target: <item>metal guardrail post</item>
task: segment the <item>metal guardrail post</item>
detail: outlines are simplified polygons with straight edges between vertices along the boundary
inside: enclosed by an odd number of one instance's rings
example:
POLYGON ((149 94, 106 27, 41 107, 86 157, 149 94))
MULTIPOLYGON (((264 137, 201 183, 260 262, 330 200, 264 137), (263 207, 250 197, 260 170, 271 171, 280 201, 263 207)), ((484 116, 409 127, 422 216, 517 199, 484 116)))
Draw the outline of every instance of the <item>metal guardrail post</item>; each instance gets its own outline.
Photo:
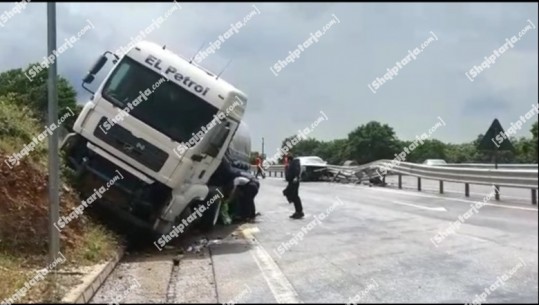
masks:
POLYGON ((532 199, 532 204, 535 205, 537 204, 537 191, 536 189, 532 189, 531 191, 532 199))
POLYGON ((469 197, 470 195, 470 188, 468 183, 465 183, 465 197, 469 197))
POLYGON ((340 174, 341 171, 338 171, 336 175, 335 174, 332 180, 332 182, 335 182, 340 174))
POLYGON ((418 183, 417 185, 418 191, 421 191, 421 178, 419 177, 417 177, 418 183))
POLYGON ((499 188, 500 190, 499 186, 495 186, 495 200, 499 200, 498 201, 500 200, 500 195, 499 188))
POLYGON ((443 180, 440 180, 439 183, 439 188, 440 194, 443 194, 444 193, 443 180))
POLYGON ((398 176, 398 188, 401 189, 402 189, 402 176, 400 173, 398 176))

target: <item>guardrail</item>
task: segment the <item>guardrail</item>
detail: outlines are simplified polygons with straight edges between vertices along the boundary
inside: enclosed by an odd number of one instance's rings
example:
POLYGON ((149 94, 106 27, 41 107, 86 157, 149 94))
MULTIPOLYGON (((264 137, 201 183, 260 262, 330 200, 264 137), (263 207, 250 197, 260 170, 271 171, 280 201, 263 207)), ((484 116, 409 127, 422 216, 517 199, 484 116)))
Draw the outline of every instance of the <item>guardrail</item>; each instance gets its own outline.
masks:
MULTIPOLYGON (((359 181, 381 176, 385 184, 385 175, 398 175, 398 187, 402 190, 402 176, 416 176, 418 180, 417 190, 421 191, 421 179, 438 180, 440 193, 444 193, 443 182, 450 182, 463 183, 465 196, 469 198, 469 185, 492 185, 496 187, 495 196, 495 200, 500 200, 500 187, 522 188, 531 189, 532 204, 537 205, 538 173, 537 164, 502 164, 498 169, 488 168, 492 164, 448 164, 448 166, 431 166, 406 162, 401 162, 397 164, 392 164, 390 160, 378 160, 367 164, 356 166, 347 166, 327 165, 328 171, 335 176, 354 177, 359 181), (384 169, 388 172, 384 175, 380 169, 384 169)), ((274 165, 269 167, 265 170, 266 174, 270 177, 284 176, 284 165, 274 165)), ((256 174, 256 168, 254 165, 251 170, 256 174)))
MULTIPOLYGON (((494 169, 495 165, 493 164, 477 163, 453 163, 449 164, 443 166, 445 167, 450 167, 471 168, 490 168, 494 169)), ((538 164, 498 164, 498 169, 533 169, 537 170, 539 169, 538 164)))
POLYGON ((402 163, 391 168, 391 171, 399 175, 399 188, 402 188, 402 175, 416 176, 418 180, 418 190, 421 191, 421 179, 439 180, 440 186, 440 193, 443 193, 443 181, 451 182, 464 183, 465 187, 465 196, 469 197, 469 184, 484 185, 491 185, 495 186, 495 199, 500 200, 500 187, 524 188, 531 189, 532 204, 537 204, 538 170, 493 169, 462 168, 440 167, 434 167, 409 163, 402 163))

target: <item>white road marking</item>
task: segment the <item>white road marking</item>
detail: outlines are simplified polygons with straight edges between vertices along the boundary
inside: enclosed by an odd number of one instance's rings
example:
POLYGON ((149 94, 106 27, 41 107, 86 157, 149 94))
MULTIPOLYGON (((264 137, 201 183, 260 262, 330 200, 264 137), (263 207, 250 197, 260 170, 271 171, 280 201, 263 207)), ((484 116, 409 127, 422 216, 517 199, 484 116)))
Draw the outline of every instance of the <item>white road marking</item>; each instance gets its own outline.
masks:
POLYGON ((410 206, 422 209, 434 211, 442 211, 447 212, 447 210, 443 207, 429 207, 418 205, 415 204, 398 201, 392 201, 393 203, 410 206))
MULTIPOLYGON (((395 193, 412 196, 430 198, 434 198, 454 201, 468 203, 468 204, 477 203, 483 203, 480 201, 474 201, 462 199, 446 197, 442 197, 438 196, 421 194, 404 191, 397 190, 383 189, 371 189, 374 191, 390 192, 395 193)), ((535 211, 536 213, 539 209, 533 208, 529 208, 517 206, 512 206, 500 204, 486 203, 483 205, 504 208, 524 210, 535 211)))
POLYGON ((277 302, 278 303, 301 303, 295 290, 279 267, 267 252, 260 244, 256 238, 251 234, 254 232, 258 232, 258 228, 254 228, 252 229, 243 229, 242 232, 246 239, 252 246, 250 251, 253 257, 277 302))
POLYGON ((472 239, 477 241, 486 242, 490 242, 490 241, 476 236, 460 233, 456 232, 457 235, 464 236, 472 239))

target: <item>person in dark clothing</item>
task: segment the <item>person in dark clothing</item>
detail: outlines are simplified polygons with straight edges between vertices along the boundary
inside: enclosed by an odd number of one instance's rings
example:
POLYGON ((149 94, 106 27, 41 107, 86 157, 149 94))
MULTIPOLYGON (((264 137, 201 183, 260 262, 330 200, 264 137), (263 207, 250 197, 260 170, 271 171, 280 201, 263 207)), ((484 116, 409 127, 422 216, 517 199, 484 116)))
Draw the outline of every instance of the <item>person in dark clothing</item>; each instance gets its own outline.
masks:
POLYGON ((237 176, 233 181, 233 188, 229 196, 228 202, 236 201, 237 215, 240 220, 245 220, 249 222, 254 222, 255 217, 260 213, 256 213, 256 209, 254 199, 258 193, 260 185, 256 178, 247 175, 242 173, 242 174, 237 176))
POLYGON ((289 196, 289 190, 288 183, 286 187, 282 192, 283 194, 286 198, 289 204, 293 203, 292 202, 292 201, 289 196))
MULTIPOLYGON (((289 165, 288 159, 288 155, 285 155, 283 158, 284 169, 285 177, 285 181, 288 181, 288 173, 289 175, 288 168, 288 163, 289 165)), ((282 192, 283 194, 286 198, 289 204, 293 203, 289 195, 289 187, 288 183, 286 187, 282 192)))
POLYGON ((216 186, 228 186, 233 179, 237 176, 238 169, 234 167, 234 162, 225 157, 223 158, 221 163, 214 173, 210 178, 207 185, 216 186))
POLYGON ((250 220, 261 214, 256 214, 254 199, 258 192, 259 186, 259 182, 254 176, 247 172, 249 165, 244 165, 240 162, 224 158, 220 165, 210 179, 209 185, 222 187, 224 195, 227 199, 223 203, 223 214, 221 218, 225 224, 230 222, 231 215, 237 216, 241 219, 245 219, 250 220))
POLYGON ((284 192, 282 193, 286 193, 287 198, 294 203, 295 213, 290 216, 290 218, 297 219, 303 218, 304 216, 301 200, 299 196, 299 189, 301 169, 300 160, 296 158, 291 154, 288 157, 289 165, 286 170, 285 174, 288 185, 284 192))

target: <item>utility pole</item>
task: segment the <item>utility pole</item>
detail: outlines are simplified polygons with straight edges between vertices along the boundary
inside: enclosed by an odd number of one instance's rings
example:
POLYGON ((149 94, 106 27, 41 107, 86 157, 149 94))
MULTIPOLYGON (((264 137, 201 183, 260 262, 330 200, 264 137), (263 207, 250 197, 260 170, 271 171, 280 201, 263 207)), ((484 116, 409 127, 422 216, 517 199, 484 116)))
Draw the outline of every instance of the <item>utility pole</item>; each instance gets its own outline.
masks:
POLYGON ((264 137, 262 137, 262 149, 261 154, 263 159, 264 158, 265 160, 264 147, 264 137))
MULTIPOLYGON (((52 264, 58 257, 60 250, 59 232, 54 225, 59 218, 59 154, 58 150, 59 140, 59 125, 53 130, 52 134, 48 139, 48 169, 49 177, 48 179, 49 193, 49 258, 52 264)), ((48 127, 56 123, 58 119, 57 86, 57 57, 49 66, 48 73, 48 127)), ((56 7, 55 2, 47 2, 47 23, 48 57, 51 56, 56 48, 56 7)))

